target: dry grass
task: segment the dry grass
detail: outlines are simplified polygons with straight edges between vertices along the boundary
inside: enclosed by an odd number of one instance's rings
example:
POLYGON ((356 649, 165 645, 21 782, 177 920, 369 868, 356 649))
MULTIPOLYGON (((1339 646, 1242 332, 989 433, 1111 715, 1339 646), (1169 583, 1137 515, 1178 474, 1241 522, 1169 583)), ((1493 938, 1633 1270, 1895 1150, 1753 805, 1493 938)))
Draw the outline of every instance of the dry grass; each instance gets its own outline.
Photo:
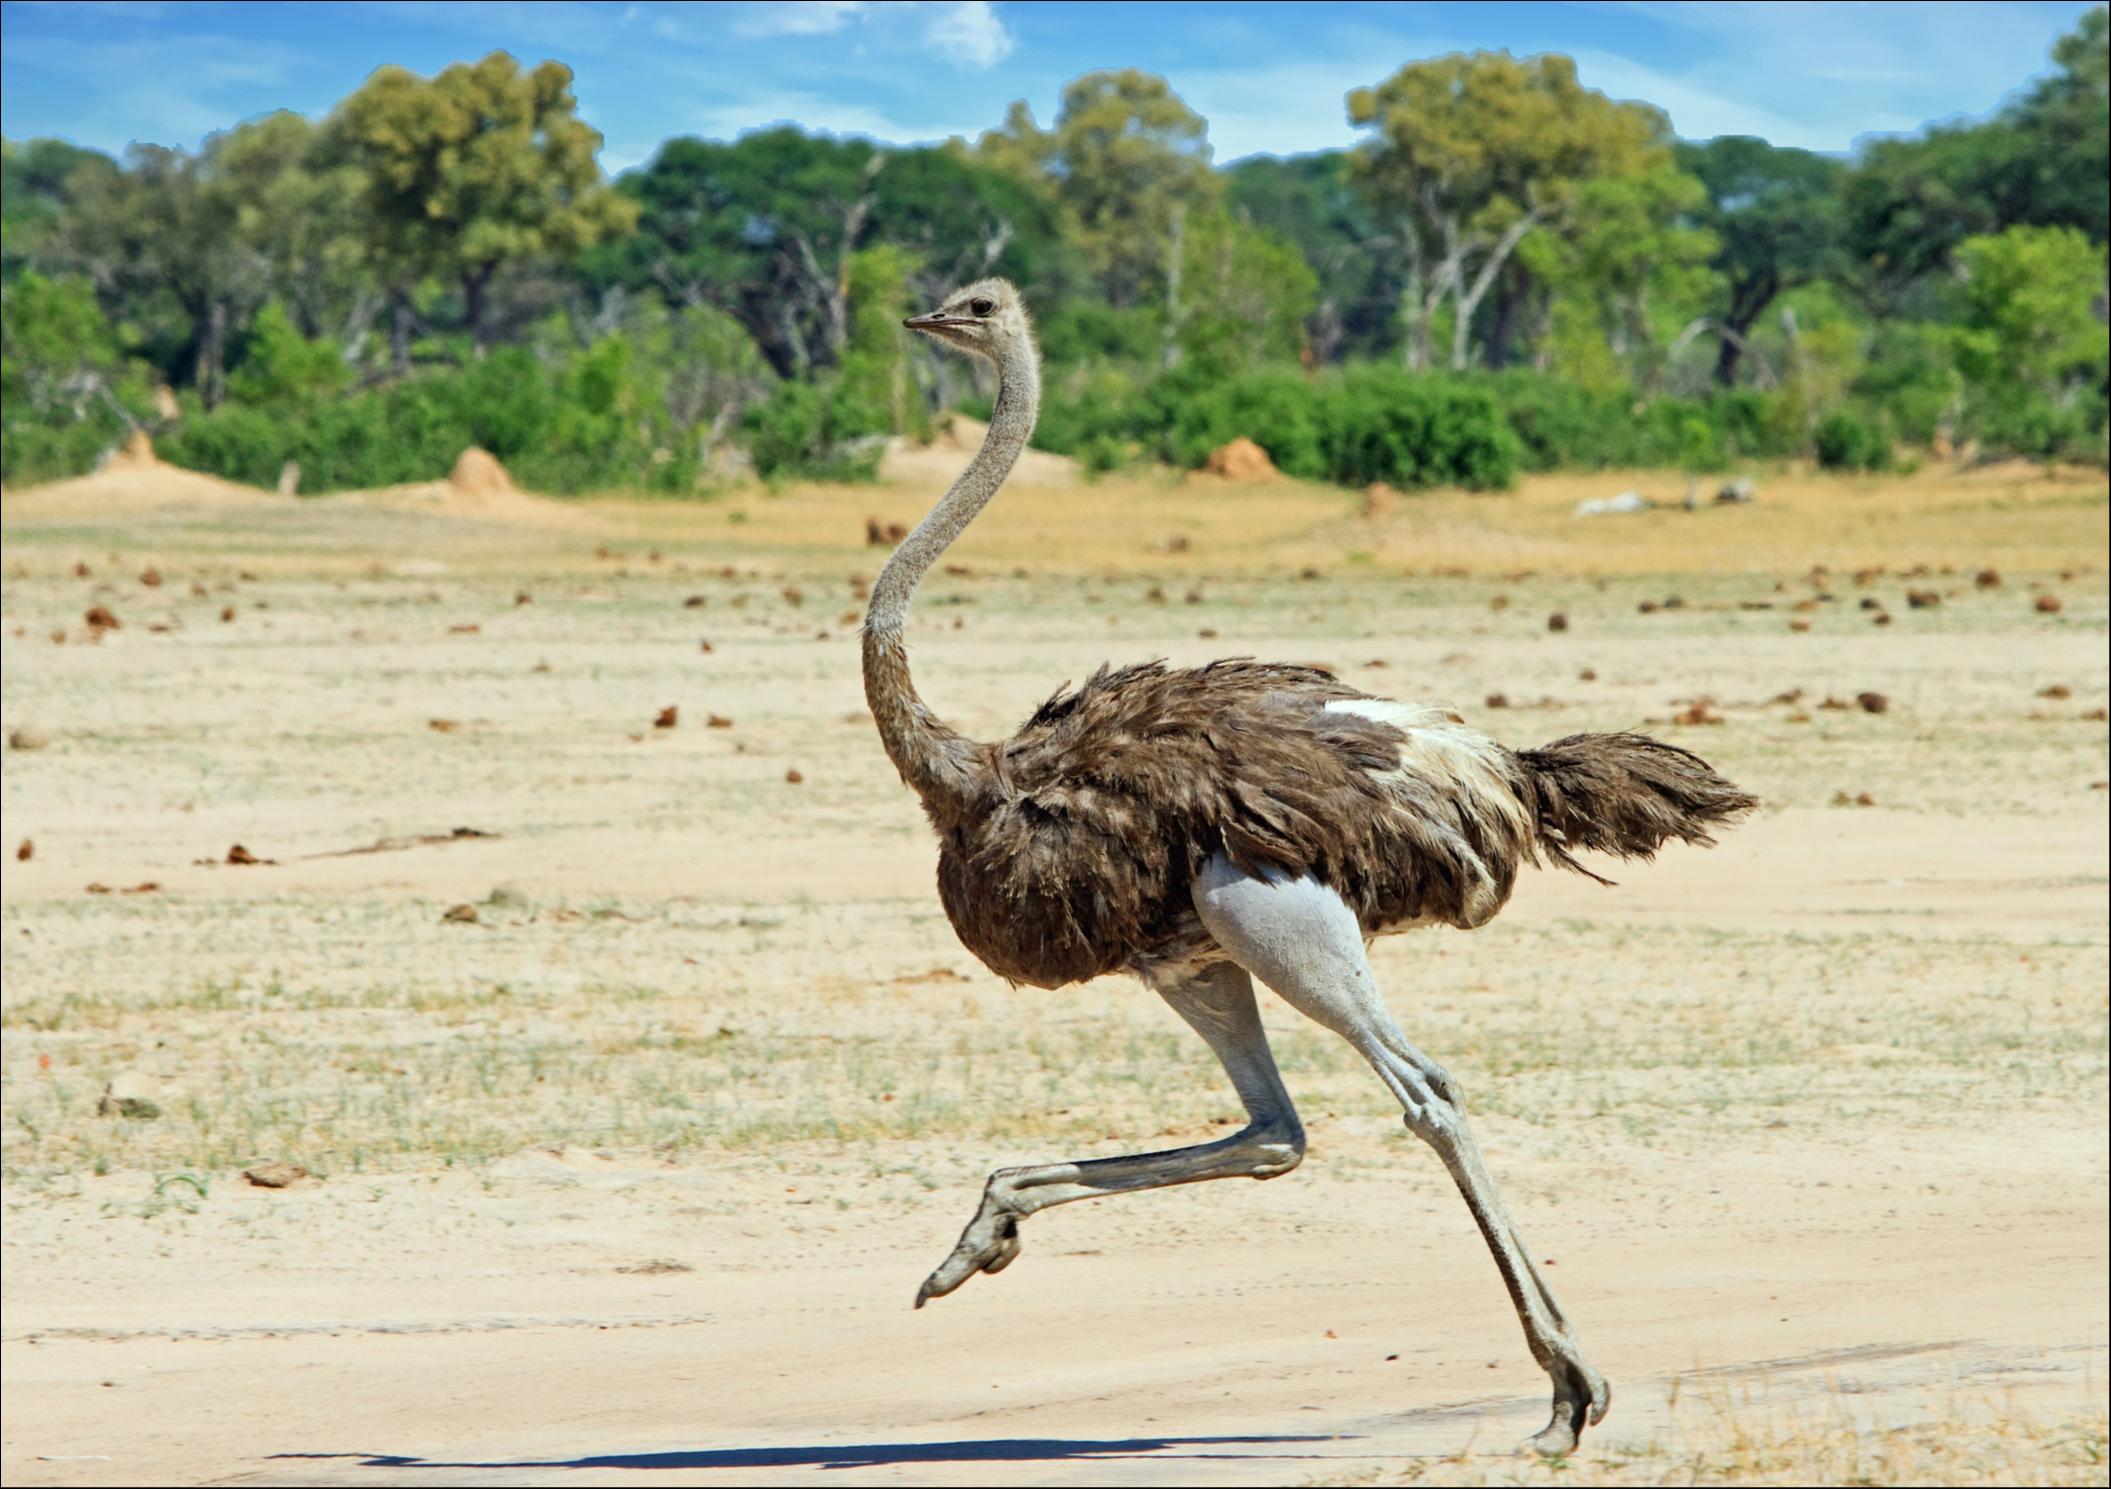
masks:
POLYGON ((1321 1482, 1385 1485, 1434 1484, 1467 1486, 1938 1485, 2004 1489, 2008 1486, 2101 1486, 2111 1465, 2105 1413, 2043 1420, 2015 1401, 1986 1397, 1943 1401, 1922 1421, 1902 1426, 1873 1421, 1852 1393, 1838 1391, 1784 1405, 1763 1386, 1713 1389, 1675 1400, 1668 1425, 1653 1437, 1628 1441, 1612 1428, 1589 1450, 1567 1459, 1543 1460, 1511 1452, 1487 1455, 1469 1447, 1448 1458, 1414 1463, 1405 1473, 1321 1482))

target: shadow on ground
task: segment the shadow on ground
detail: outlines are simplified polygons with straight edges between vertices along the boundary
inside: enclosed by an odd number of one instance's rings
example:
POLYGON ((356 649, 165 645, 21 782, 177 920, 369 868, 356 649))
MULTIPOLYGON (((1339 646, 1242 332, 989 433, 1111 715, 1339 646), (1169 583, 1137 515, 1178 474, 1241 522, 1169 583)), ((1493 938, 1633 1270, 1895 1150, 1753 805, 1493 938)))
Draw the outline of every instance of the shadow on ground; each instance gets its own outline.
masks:
POLYGON ((1293 1458, 1324 1456, 1316 1454, 1258 1454, 1219 1450, 1258 1445, 1329 1442, 1341 1439, 1317 1435, 1269 1435, 1261 1436, 1158 1437, 1106 1440, 1010 1438, 940 1442, 711 1449, 651 1453, 596 1455, 567 1460, 535 1460, 500 1462, 455 1462, 392 1454, 324 1453, 284 1453, 272 1455, 275 1460, 359 1459, 359 1467, 448 1470, 622 1469, 649 1470, 788 1467, 857 1468, 911 1463, 1095 1460, 1158 1454, 1194 1459, 1293 1458))

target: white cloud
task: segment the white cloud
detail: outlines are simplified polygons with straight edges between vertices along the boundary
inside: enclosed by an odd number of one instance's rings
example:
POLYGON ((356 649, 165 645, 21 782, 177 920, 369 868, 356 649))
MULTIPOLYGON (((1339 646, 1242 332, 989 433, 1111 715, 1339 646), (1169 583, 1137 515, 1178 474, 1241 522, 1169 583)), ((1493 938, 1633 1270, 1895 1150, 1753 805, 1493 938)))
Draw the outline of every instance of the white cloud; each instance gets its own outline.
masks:
POLYGON ((1207 120, 1214 161, 1221 164, 1259 153, 1287 155, 1344 147, 1357 137, 1347 119, 1345 97, 1350 90, 1377 82, 1392 69, 1375 65, 1366 57, 1341 61, 1288 63, 1263 67, 1191 70, 1175 69, 1168 78, 1184 101, 1207 120))
POLYGON ((981 68, 991 67, 1015 50, 1015 40, 987 0, 961 0, 957 3, 934 5, 925 33, 926 41, 954 60, 981 68))
POLYGON ((873 108, 836 96, 796 90, 774 90, 752 94, 701 108, 692 116, 699 131, 709 138, 730 140, 747 131, 792 123, 805 130, 859 136, 882 142, 900 144, 941 141, 955 134, 972 135, 979 126, 961 123, 905 122, 873 108))
POLYGON ((775 0, 749 8, 734 25, 735 34, 746 36, 809 36, 834 34, 853 21, 869 13, 872 7, 867 0, 775 0))

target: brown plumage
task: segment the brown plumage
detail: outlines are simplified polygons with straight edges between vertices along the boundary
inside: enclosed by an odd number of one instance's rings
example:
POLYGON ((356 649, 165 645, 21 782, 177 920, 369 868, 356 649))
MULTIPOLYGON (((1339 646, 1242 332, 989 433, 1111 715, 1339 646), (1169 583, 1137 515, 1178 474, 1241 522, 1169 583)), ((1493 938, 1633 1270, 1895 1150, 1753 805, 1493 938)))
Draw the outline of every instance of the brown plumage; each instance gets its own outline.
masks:
POLYGON ((1475 769, 1418 770, 1410 763, 1417 730, 1327 705, 1364 702, 1395 709, 1314 669, 1236 659, 1185 670, 1154 663, 1096 672, 1080 689, 1056 693, 1010 739, 961 753, 968 788, 931 812, 941 845, 938 885, 948 916, 966 947, 1001 977, 1049 989, 1110 973, 1213 959, 1189 892, 1196 872, 1220 850, 1241 870, 1312 876, 1341 894, 1370 936, 1434 922, 1469 929, 1486 922, 1508 898, 1520 866, 1546 858, 1583 874, 1571 847, 1646 858, 1671 838, 1699 844, 1754 803, 1688 752, 1633 734, 1582 735, 1516 754, 1455 725, 1456 715, 1426 711, 1475 769))

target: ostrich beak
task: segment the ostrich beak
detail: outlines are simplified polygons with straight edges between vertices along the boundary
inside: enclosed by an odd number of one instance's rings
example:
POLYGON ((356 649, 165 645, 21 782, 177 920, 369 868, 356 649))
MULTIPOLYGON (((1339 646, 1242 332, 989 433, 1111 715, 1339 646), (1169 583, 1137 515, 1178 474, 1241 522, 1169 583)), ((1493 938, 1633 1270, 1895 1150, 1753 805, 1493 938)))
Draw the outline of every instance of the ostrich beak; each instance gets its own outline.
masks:
POLYGON ((928 330, 952 323, 954 318, 950 318, 942 312, 933 312, 908 318, 903 321, 903 327, 914 330, 928 330))

